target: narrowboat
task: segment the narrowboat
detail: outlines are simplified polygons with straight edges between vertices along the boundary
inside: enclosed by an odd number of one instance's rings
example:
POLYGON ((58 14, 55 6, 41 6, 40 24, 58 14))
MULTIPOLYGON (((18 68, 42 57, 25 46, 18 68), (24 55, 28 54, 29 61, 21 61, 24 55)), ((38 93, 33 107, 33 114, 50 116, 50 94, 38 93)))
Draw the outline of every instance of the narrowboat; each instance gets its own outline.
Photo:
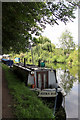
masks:
POLYGON ((2 58, 2 62, 8 66, 11 67, 13 66, 13 60, 9 60, 9 59, 2 58))
POLYGON ((24 73, 25 82, 28 87, 28 85, 31 86, 30 90, 36 91, 38 96, 39 97, 43 99, 47 99, 50 100, 54 98, 56 98, 56 96, 58 97, 57 101, 58 107, 60 107, 62 103, 63 98, 66 94, 62 88, 60 88, 62 87, 58 85, 58 83, 56 75, 56 70, 55 70, 48 68, 44 67, 40 67, 33 65, 26 64, 24 67, 24 64, 20 63, 16 64, 13 65, 13 66, 17 73, 19 72, 20 78, 22 73, 23 75, 24 73))
POLYGON ((1 58, 2 63, 6 64, 7 66, 12 67, 13 65, 13 60, 11 60, 9 55, 8 54, 4 54, 3 56, 2 54, 2 60, 1 58))

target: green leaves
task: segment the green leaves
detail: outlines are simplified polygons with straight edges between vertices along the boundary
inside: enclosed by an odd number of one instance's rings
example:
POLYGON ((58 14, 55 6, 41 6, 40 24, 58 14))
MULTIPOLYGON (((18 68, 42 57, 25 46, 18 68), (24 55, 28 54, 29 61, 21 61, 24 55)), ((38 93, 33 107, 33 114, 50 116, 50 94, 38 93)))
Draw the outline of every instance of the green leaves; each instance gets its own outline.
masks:
POLYGON ((61 2, 51 2, 47 3, 43 2, 3 2, 2 5, 2 15, 3 13, 2 20, 2 35, 3 41, 2 39, 3 49, 3 53, 7 53, 11 51, 10 47, 11 48, 13 49, 11 50, 18 53, 20 51, 25 51, 26 42, 27 44, 30 38, 31 40, 32 38, 32 34, 36 34, 34 35, 39 36, 41 33, 43 29, 45 29, 47 23, 51 25, 58 24, 58 20, 59 20, 65 23, 70 19, 70 20, 75 18, 73 12, 76 8, 77 4, 72 2, 68 2, 64 3, 63 1, 61 2), (26 40, 24 39, 27 38, 26 40))
POLYGON ((67 29, 65 32, 63 32, 60 38, 61 47, 64 49, 66 53, 70 53, 71 49, 74 50, 75 48, 75 43, 73 42, 73 38, 71 34, 67 29))

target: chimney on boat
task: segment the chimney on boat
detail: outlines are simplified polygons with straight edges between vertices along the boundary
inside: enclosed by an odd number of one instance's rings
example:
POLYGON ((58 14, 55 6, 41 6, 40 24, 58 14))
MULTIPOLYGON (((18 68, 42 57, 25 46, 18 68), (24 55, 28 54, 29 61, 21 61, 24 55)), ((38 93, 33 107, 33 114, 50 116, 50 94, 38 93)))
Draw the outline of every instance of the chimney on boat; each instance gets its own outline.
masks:
POLYGON ((26 65, 26 58, 24 58, 24 68, 26 65))

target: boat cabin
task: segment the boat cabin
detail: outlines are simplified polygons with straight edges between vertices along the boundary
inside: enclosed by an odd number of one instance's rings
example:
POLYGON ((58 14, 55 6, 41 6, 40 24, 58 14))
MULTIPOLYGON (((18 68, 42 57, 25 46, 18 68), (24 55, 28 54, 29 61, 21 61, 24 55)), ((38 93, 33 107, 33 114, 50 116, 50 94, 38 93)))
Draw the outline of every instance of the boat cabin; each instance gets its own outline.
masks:
POLYGON ((24 64, 18 63, 20 64, 14 64, 14 68, 18 70, 16 71, 18 71, 20 75, 23 74, 25 75, 26 85, 31 86, 31 90, 37 91, 39 92, 38 96, 41 97, 55 97, 56 95, 56 88, 58 88, 58 92, 63 92, 62 95, 63 93, 64 95, 64 91, 62 91, 62 88, 58 86, 58 84, 56 76, 56 70, 55 70, 48 68, 44 67, 40 67, 33 65, 26 64, 24 67, 24 64))
POLYGON ((56 70, 50 69, 51 68, 41 67, 31 65, 27 64, 24 68, 24 64, 18 63, 20 64, 14 64, 14 67, 17 67, 14 69, 18 69, 19 72, 21 69, 21 74, 24 74, 25 71, 26 75, 28 75, 28 78, 27 76, 28 80, 26 78, 27 84, 32 86, 32 88, 38 88, 42 90, 43 89, 50 88, 54 88, 57 82, 56 75, 56 70))
POLYGON ((31 71, 28 77, 28 84, 30 84, 34 87, 32 88, 38 88, 42 90, 43 89, 50 88, 54 88, 56 83, 57 83, 56 75, 56 71, 51 69, 38 67, 34 68, 35 67, 31 68, 34 70, 32 71, 31 71))

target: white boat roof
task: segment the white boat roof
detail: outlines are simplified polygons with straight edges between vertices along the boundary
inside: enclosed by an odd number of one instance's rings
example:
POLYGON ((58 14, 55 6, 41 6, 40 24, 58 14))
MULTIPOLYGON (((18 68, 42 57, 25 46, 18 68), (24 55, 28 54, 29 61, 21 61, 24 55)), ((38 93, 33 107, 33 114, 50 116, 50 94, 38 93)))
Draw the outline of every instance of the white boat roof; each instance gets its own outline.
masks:
POLYGON ((18 64, 14 64, 14 65, 22 68, 29 71, 43 71, 41 70, 46 71, 44 70, 50 71, 54 69, 44 67, 40 67, 33 65, 26 64, 24 68, 24 64, 22 63, 16 63, 18 64))
POLYGON ((9 57, 11 55, 5 54, 1 55, 4 57, 9 57))

